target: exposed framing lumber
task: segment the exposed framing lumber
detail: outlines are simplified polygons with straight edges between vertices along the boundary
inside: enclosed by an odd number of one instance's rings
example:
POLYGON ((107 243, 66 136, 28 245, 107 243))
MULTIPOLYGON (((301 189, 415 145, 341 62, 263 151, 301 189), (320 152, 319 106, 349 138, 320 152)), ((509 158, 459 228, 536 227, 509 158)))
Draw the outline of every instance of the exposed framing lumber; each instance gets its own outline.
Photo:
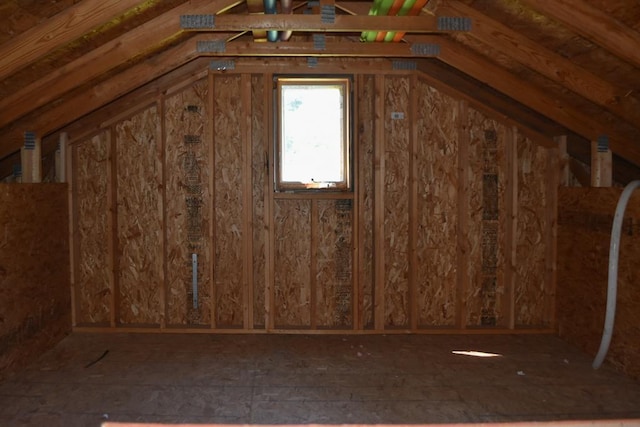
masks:
MULTIPOLYGON (((358 33, 364 31, 397 31, 417 33, 446 33, 451 31, 445 31, 438 28, 438 18, 432 15, 410 16, 384 16, 362 15, 336 15, 334 24, 322 22, 321 14, 227 14, 215 16, 215 22, 213 28, 203 28, 185 29, 185 31, 202 32, 221 32, 260 31, 269 30, 305 32, 354 32, 358 33)), ((208 9, 215 10, 215 6, 208 9)))
POLYGON ((79 301, 78 294, 78 289, 76 285, 76 280, 78 276, 78 268, 77 263, 79 259, 77 231, 77 223, 78 213, 76 209, 76 188, 77 186, 75 176, 73 172, 75 154, 76 150, 74 147, 70 147, 66 152, 66 172, 68 179, 68 209, 69 213, 68 224, 69 252, 69 269, 71 312, 72 327, 77 326, 77 305, 79 301))
POLYGON ((311 203, 310 222, 311 220, 310 233, 310 245, 309 249, 310 253, 309 280, 309 305, 310 327, 312 329, 317 329, 317 258, 318 232, 318 225, 319 221, 318 214, 318 199, 312 199, 311 203))
POLYGON ((162 329, 166 328, 167 323, 167 319, 169 319, 167 302, 169 289, 168 280, 168 249, 167 244, 168 238, 167 217, 167 181, 166 142, 167 136, 166 132, 165 107, 165 98, 158 95, 156 103, 158 110, 158 116, 159 118, 156 131, 159 139, 157 145, 158 157, 160 160, 160 197, 162 202, 161 217, 161 251, 163 260, 162 265, 162 277, 159 301, 161 314, 160 325, 162 329))
POLYGON ((35 138, 35 144, 33 148, 26 148, 24 145, 21 149, 21 163, 22 183, 40 183, 42 180, 42 144, 40 138, 35 138))
POLYGON ((467 309, 465 296, 469 285, 469 269, 470 259, 469 255, 470 249, 468 244, 469 228, 469 146, 470 140, 467 127, 468 113, 468 108, 467 101, 458 101, 457 110, 458 166, 457 207, 458 227, 456 231, 457 248, 456 249, 456 264, 457 268, 456 283, 456 323, 458 328, 465 329, 467 324, 467 309))
POLYGON ((556 0, 552 1, 540 0, 525 0, 525 2, 538 11, 551 18, 562 23, 578 34, 608 50, 617 56, 635 66, 640 68, 640 33, 626 26, 597 8, 590 6, 586 1, 556 0))
POLYGON ((374 328, 378 331, 384 330, 385 324, 385 257, 384 218, 385 213, 384 196, 385 168, 384 106, 384 87, 385 79, 384 75, 376 74, 374 82, 375 88, 374 92, 375 96, 374 135, 374 212, 373 216, 374 274, 374 328))
POLYGON ((45 22, 14 38, 0 46, 0 80, 61 46, 81 37, 92 29, 120 15, 135 7, 144 7, 146 3, 141 3, 137 0, 84 0, 49 19, 45 22))
POLYGON ((147 52, 167 41, 178 36, 182 32, 177 17, 182 13, 201 13, 212 10, 223 9, 235 3, 236 0, 193 0, 179 6, 137 27, 117 38, 97 48, 7 97, 0 101, 0 109, 3 113, 0 120, 0 127, 12 122, 30 111, 55 100, 65 93, 131 60, 143 52, 147 52))
POLYGON ((265 312, 265 331, 271 331, 275 329, 275 240, 274 180, 273 176, 275 168, 275 149, 274 145, 275 137, 274 121, 272 119, 274 106, 272 85, 273 79, 273 74, 265 72, 263 80, 265 85, 264 95, 264 104, 268 108, 264 108, 263 119, 266 123, 267 135, 266 141, 268 148, 268 152, 266 161, 267 165, 267 170, 265 180, 265 204, 264 208, 265 230, 265 312))
POLYGON ((207 79, 208 83, 207 104, 207 115, 210 119, 206 120, 208 132, 206 139, 209 149, 208 158, 209 178, 208 183, 210 199, 208 208, 210 217, 212 219, 209 223, 208 238, 211 245, 212 260, 209 264, 210 272, 210 282, 209 286, 210 304, 210 328, 215 330, 217 321, 217 304, 215 280, 216 273, 213 260, 215 259, 215 227, 213 221, 216 216, 215 205, 216 201, 215 196, 215 130, 215 101, 215 78, 212 73, 208 73, 207 79))
POLYGON ((558 145, 558 165, 557 165, 559 172, 559 185, 564 186, 569 186, 570 177, 569 162, 569 158, 567 150, 567 135, 562 135, 554 138, 558 145))
MULTIPOLYGON (((418 261, 416 248, 417 244, 416 238, 418 234, 418 170, 417 161, 418 133, 417 116, 418 108, 417 91, 412 91, 409 95, 409 109, 408 114, 410 123, 409 142, 409 201, 409 235, 408 239, 409 259, 409 270, 408 274, 409 290, 408 294, 409 300, 409 320, 411 329, 415 331, 418 327, 418 302, 417 279, 417 267, 418 261)), ((411 87, 417 87, 417 73, 412 73, 410 77, 411 87)))
MULTIPOLYGON (((5 143, 0 146, 0 159, 20 147, 23 130, 25 126, 35 129, 38 134, 46 135, 71 123, 84 115, 92 112, 123 95, 135 90, 149 82, 174 70, 176 75, 183 75, 193 72, 193 66, 175 70, 197 57, 189 43, 184 43, 128 69, 114 77, 70 98, 65 99, 55 107, 43 113, 30 115, 6 128, 0 135, 0 139, 5 143), (82 105, 82 110, 76 107, 82 105)), ((158 90, 158 84, 147 87, 148 96, 155 96, 158 90)), ((207 66, 204 58, 198 66, 198 72, 207 66)), ((159 79, 157 83, 166 83, 166 79, 159 79)), ((69 131, 70 138, 75 139, 74 134, 69 131)))
POLYGON ((505 191, 506 213, 504 220, 505 233, 504 236, 504 292, 502 302, 502 308, 504 315, 505 326, 510 329, 515 329, 515 285, 517 273, 516 269, 517 257, 517 223, 518 201, 518 171, 517 128, 505 126, 503 135, 505 147, 506 175, 505 191))
POLYGON ((69 138, 67 132, 61 132, 59 136, 58 147, 55 154, 55 160, 56 182, 62 183, 67 181, 68 177, 66 168, 67 156, 67 151, 69 143, 69 138))
POLYGON ((612 153, 610 149, 603 151, 599 151, 597 141, 591 141, 591 187, 610 187, 612 184, 612 153))
POLYGON ((546 196, 545 213, 545 241, 546 245, 545 250, 545 280, 544 305, 545 309, 544 316, 544 326, 548 326, 552 328, 556 328, 556 312, 557 264, 557 235, 558 201, 558 191, 560 184, 561 171, 565 169, 564 161, 561 157, 561 148, 550 149, 547 153, 545 189, 546 196))
POLYGON ((200 56, 221 57, 294 57, 299 56, 310 57, 319 57, 398 58, 417 58, 432 57, 437 55, 426 55, 415 52, 414 44, 402 43, 363 43, 355 41, 341 41, 337 42, 327 41, 322 49, 317 48, 313 42, 302 42, 292 41, 285 43, 270 43, 236 40, 225 44, 222 50, 215 52, 201 52, 200 56))
POLYGON ((253 221, 252 185, 253 187, 252 162, 252 122, 251 75, 244 73, 241 76, 241 99, 244 123, 241 130, 242 149, 242 191, 243 227, 242 232, 243 267, 242 282, 244 291, 243 294, 243 305, 244 317, 243 321, 245 329, 253 329, 254 325, 254 312, 253 308, 254 300, 253 267, 253 240, 251 237, 254 224, 253 221))
POLYGON ((438 8, 439 13, 462 14, 473 18, 473 29, 469 34, 481 41, 503 52, 524 65, 534 70, 549 79, 562 85, 583 97, 612 112, 632 124, 640 122, 640 107, 629 97, 625 97, 625 91, 579 67, 569 60, 537 43, 520 35, 515 31, 481 13, 475 9, 458 1, 452 0, 443 7, 438 8))
MULTIPOLYGON (((120 261, 118 240, 117 189, 117 140, 114 126, 108 130, 107 136, 107 204, 109 208, 107 215, 107 233, 110 239, 107 243, 110 291, 112 292, 110 302, 110 321, 111 327, 116 327, 118 323, 119 303, 120 299, 119 286, 119 276, 118 274, 120 261)), ((72 147, 75 151, 76 147, 72 147)))
MULTIPOLYGON (((415 36, 411 41, 420 40, 427 42, 439 41, 441 45, 441 51, 437 59, 466 73, 470 76, 509 96, 539 113, 555 121, 561 125, 590 140, 595 139, 604 132, 611 136, 611 150, 639 166, 640 164, 640 146, 634 143, 632 136, 622 133, 608 122, 563 105, 559 104, 551 97, 549 93, 534 87, 478 54, 452 41, 431 36, 415 36), (520 89, 527 86, 526 91, 520 89)), ((537 143, 538 138, 531 138, 537 143)))

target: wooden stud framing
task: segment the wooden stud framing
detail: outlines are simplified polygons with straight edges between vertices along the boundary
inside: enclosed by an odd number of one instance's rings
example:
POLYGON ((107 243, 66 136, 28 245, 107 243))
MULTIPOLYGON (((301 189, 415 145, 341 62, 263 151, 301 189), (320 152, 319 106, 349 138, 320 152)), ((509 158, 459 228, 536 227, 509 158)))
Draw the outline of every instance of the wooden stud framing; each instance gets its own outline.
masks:
POLYGON ((209 132, 207 141, 209 149, 209 181, 210 203, 209 207, 211 222, 210 220, 208 237, 212 253, 212 261, 209 266, 210 270, 210 288, 209 292, 210 296, 211 328, 215 330, 217 317, 216 312, 217 299, 216 297, 215 276, 216 272, 214 267, 215 251, 215 228, 213 224, 216 218, 215 211, 215 141, 215 126, 214 122, 215 112, 215 78, 213 73, 209 72, 208 77, 208 88, 207 107, 208 115, 207 120, 209 132))
MULTIPOLYGON (((409 325, 412 330, 418 329, 418 297, 416 271, 417 265, 416 241, 418 222, 418 203, 417 152, 418 136, 417 113, 418 109, 417 104, 417 92, 412 90, 409 94, 409 109, 408 113, 410 125, 409 142, 409 216, 409 238, 408 242, 409 270, 409 325)), ((416 73, 412 73, 410 79, 410 86, 414 88, 417 86, 417 77, 416 73)))
POLYGON ((163 260, 162 264, 163 268, 160 295, 160 308, 161 312, 160 327, 162 329, 166 328, 167 319, 169 318, 168 313, 167 294, 169 290, 168 280, 167 231, 167 177, 166 154, 165 97, 161 96, 157 98, 157 103, 159 114, 159 118, 157 126, 158 138, 157 150, 159 151, 158 156, 160 160, 161 175, 160 177, 160 198, 162 202, 161 221, 162 234, 161 243, 161 251, 163 260))
POLYGON ((562 135, 555 138, 554 139, 558 145, 558 153, 557 151, 558 159, 557 167, 559 170, 559 185, 564 186, 570 186, 570 171, 569 156, 567 150, 567 135, 562 135))
POLYGON ((545 190, 546 194, 545 217, 545 233, 544 240, 546 245, 545 252, 545 299, 544 303, 545 311, 544 318, 545 326, 556 328, 556 290, 557 282, 556 278, 557 264, 557 228, 558 206, 558 190, 560 183, 560 174, 561 170, 559 165, 562 161, 560 158, 560 151, 557 147, 556 149, 549 149, 547 155, 545 190))
POLYGON ((610 149, 603 151, 598 150, 598 141, 591 141, 591 187, 610 187, 612 184, 612 153, 610 149))
POLYGON ((311 329, 317 329, 317 285, 318 287, 317 278, 317 251, 316 249, 318 245, 318 201, 315 199, 311 201, 311 210, 310 219, 311 223, 310 252, 310 265, 309 274, 310 286, 309 299, 310 325, 311 329))
POLYGON ((268 107, 264 109, 264 118, 266 125, 268 137, 267 136, 268 155, 266 160, 267 166, 267 172, 265 182, 265 213, 264 211, 266 240, 265 251, 265 274, 266 278, 265 287, 265 330, 272 331, 275 327, 275 238, 274 215, 274 184, 273 177, 275 165, 274 154, 274 124, 272 119, 273 109, 273 92, 272 88, 273 80, 273 75, 265 72, 264 79, 265 88, 264 93, 264 103, 268 107))
POLYGON ((384 115, 385 106, 384 101, 384 86, 385 80, 384 75, 375 74, 375 95, 374 138, 374 185, 375 189, 374 202, 374 282, 374 321, 375 329, 379 331, 384 330, 385 320, 385 258, 384 249, 385 245, 384 234, 384 213, 385 209, 384 202, 385 162, 384 115))
POLYGON ((503 138, 504 138, 506 169, 507 169, 505 197, 506 201, 505 230, 504 255, 505 259, 504 268, 504 276, 503 313, 506 311, 506 326, 510 329, 515 329, 515 293, 516 269, 516 256, 518 189, 518 162, 517 139, 517 128, 505 126, 503 138))
POLYGON ((467 112, 468 108, 466 101, 459 101, 457 118, 458 130, 458 184, 457 207, 458 224, 457 235, 457 248, 456 252, 457 266, 456 313, 456 323, 458 328, 465 329, 467 322, 466 295, 469 284, 469 265, 470 261, 468 244, 467 242, 469 230, 468 224, 469 214, 469 194, 468 190, 469 184, 469 133, 467 128, 468 116, 467 112))
POLYGON ((360 303, 362 283, 361 285, 360 258, 361 253, 359 249, 362 245, 360 229, 361 221, 361 210, 362 204, 360 186, 362 182, 360 178, 360 149, 358 127, 359 119, 358 96, 360 89, 360 78, 358 75, 355 79, 351 88, 352 92, 352 97, 355 101, 352 106, 353 115, 351 125, 352 171, 354 171, 352 178, 353 198, 352 223, 352 290, 352 329, 356 330, 362 329, 361 310, 362 304, 360 303))
POLYGON ((35 147, 31 149, 28 149, 23 146, 21 149, 21 155, 22 183, 40 183, 42 179, 41 152, 41 142, 40 138, 35 138, 35 147))
POLYGON ((115 128, 111 128, 108 132, 107 141, 107 193, 108 215, 107 214, 109 240, 107 243, 109 270, 110 289, 112 293, 110 303, 110 323, 112 328, 117 326, 119 317, 118 315, 120 294, 119 289, 119 278, 118 274, 120 257, 118 241, 117 202, 117 149, 115 128))
POLYGON ((76 151, 75 147, 70 146, 66 153, 66 159, 65 163, 68 180, 68 198, 69 220, 69 239, 70 285, 71 301, 72 327, 77 326, 77 305, 79 301, 78 292, 76 285, 78 254, 78 241, 76 229, 77 217, 77 211, 75 208, 76 203, 75 178, 75 174, 73 174, 73 161, 76 151))
POLYGON ((245 329, 253 329, 254 323, 254 313, 253 306, 254 302, 253 267, 253 239, 251 238, 253 229, 252 188, 253 183, 252 168, 252 111, 251 88, 251 75, 245 73, 241 75, 241 87, 242 92, 241 96, 242 108, 244 115, 244 123, 241 130, 241 138, 243 146, 242 178, 243 194, 243 229, 242 233, 243 239, 243 272, 242 281, 244 290, 243 294, 244 326, 245 329))
POLYGON ((67 152, 69 141, 68 134, 65 132, 61 132, 59 136, 59 144, 58 148, 55 153, 55 166, 56 182, 62 183, 67 181, 67 176, 68 178, 66 167, 67 156, 67 152))

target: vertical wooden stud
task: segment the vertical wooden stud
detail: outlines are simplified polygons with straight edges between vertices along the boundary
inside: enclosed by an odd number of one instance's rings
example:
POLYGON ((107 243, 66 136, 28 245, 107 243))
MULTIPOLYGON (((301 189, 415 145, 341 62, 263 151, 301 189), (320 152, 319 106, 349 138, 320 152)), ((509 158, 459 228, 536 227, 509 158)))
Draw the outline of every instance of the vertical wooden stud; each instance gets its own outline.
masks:
POLYGON ((74 164, 73 159, 76 151, 75 147, 70 146, 65 155, 66 176, 68 177, 68 200, 69 222, 68 226, 69 240, 70 274, 69 280, 70 282, 71 304, 72 320, 72 327, 77 326, 77 305, 79 302, 76 285, 78 256, 77 257, 78 244, 76 223, 77 221, 77 212, 75 208, 76 203, 75 188, 76 190, 75 177, 72 169, 74 164))
POLYGON ((163 272, 162 277, 160 295, 159 299, 161 313, 160 324, 160 329, 165 329, 168 317, 167 291, 168 293, 168 273, 167 216, 167 189, 166 145, 165 100, 164 96, 160 96, 157 101, 159 116, 157 134, 158 132, 158 140, 157 149, 159 150, 160 168, 160 187, 161 189, 160 198, 162 206, 161 213, 161 224, 162 232, 161 247, 163 272))
POLYGON ((513 127, 505 126, 503 135, 505 148, 506 174, 505 192, 506 204, 504 254, 505 258, 504 285, 505 289, 502 302, 503 312, 506 312, 506 322, 509 329, 515 329, 515 283, 516 279, 517 219, 518 189, 518 161, 517 138, 517 128, 513 127))
MULTIPOLYGON (((417 91, 411 90, 409 94, 410 99, 409 112, 409 121, 411 125, 409 140, 410 153, 409 154, 409 218, 409 293, 410 315, 410 328, 417 331, 418 325, 418 298, 416 274, 417 266, 416 236, 418 232, 417 228, 418 220, 418 190, 417 149, 418 141, 417 108, 417 91)), ((415 72, 410 76, 410 88, 417 88, 417 76, 415 72)))
POLYGON ((274 184, 273 180, 275 164, 274 155, 274 132, 273 107, 273 75, 267 72, 264 76, 265 91, 264 89, 264 105, 268 106, 264 110, 264 115, 263 119, 267 125, 267 129, 268 135, 267 139, 268 153, 265 160, 267 171, 265 182, 265 201, 264 205, 265 237, 265 274, 266 278, 265 283, 265 326, 267 331, 275 329, 275 258, 274 251, 275 245, 274 210, 274 184))
MULTIPOLYGON (((362 286, 360 269, 361 264, 360 259, 361 237, 360 229, 361 219, 361 193, 360 188, 361 182, 359 170, 360 161, 359 134, 358 130, 359 117, 357 105, 357 100, 354 107, 352 103, 353 118, 350 124, 351 131, 352 165, 352 184, 354 200, 352 214, 352 303, 352 329, 357 330, 362 329, 361 310, 362 305, 360 301, 362 293, 361 290, 362 286)), ((360 83, 360 75, 354 81, 355 88, 352 86, 350 96, 358 98, 360 83)))
POLYGON ((469 228, 468 222, 469 218, 469 149, 468 110, 467 101, 458 101, 457 108, 458 165, 457 215, 458 217, 456 261, 457 265, 456 287, 456 321, 458 328, 462 329, 466 328, 467 320, 466 293, 469 286, 469 265, 470 261, 468 240, 469 228))
POLYGON ((567 135, 561 135, 554 138, 558 146, 557 148, 558 152, 558 159, 557 166, 559 170, 559 185, 564 186, 570 186, 570 163, 568 154, 567 149, 567 135))
POLYGON ((612 153, 609 147, 608 137, 602 134, 597 141, 591 141, 591 187, 610 187, 612 184, 612 153))
POLYGON ((379 331, 384 330, 385 320, 385 291, 384 216, 385 152, 384 129, 384 86, 385 80, 383 74, 375 74, 375 83, 374 148, 374 226, 374 305, 374 321, 375 329, 379 331))
POLYGON ((67 182, 66 167, 67 154, 66 154, 69 141, 68 134, 65 132, 61 132, 59 136, 59 142, 58 147, 55 153, 55 168, 56 182, 60 183, 67 182))
POLYGON ((25 145, 21 148, 22 180, 23 183, 40 183, 42 179, 41 152, 41 139, 34 136, 36 135, 31 132, 25 132, 25 145))
POLYGON ((252 170, 252 111, 251 88, 252 90, 251 74, 244 73, 241 77, 241 81, 242 93, 241 97, 242 107, 245 122, 241 131, 241 135, 243 147, 243 178, 242 182, 243 200, 243 275, 242 279, 243 283, 243 299, 244 321, 244 329, 253 329, 254 321, 254 311, 253 306, 254 302, 253 265, 253 240, 251 237, 253 232, 252 187, 253 183, 252 170))
POLYGON ((562 170, 561 163, 563 162, 559 148, 548 149, 547 155, 546 170, 546 186, 545 190, 546 194, 545 217, 545 239, 546 244, 545 255, 545 315, 543 319, 548 327, 555 328, 556 324, 556 291, 557 281, 556 277, 557 267, 557 223, 558 201, 558 189, 561 180, 562 170))
POLYGON ((311 329, 313 330, 317 329, 317 260, 318 234, 319 219, 318 218, 318 203, 316 199, 311 200, 311 226, 310 249, 310 268, 309 272, 310 288, 309 302, 310 308, 310 321, 311 329))
POLYGON ((114 126, 108 131, 107 142, 107 159, 108 163, 107 168, 107 176, 108 230, 109 240, 107 244, 109 268, 109 273, 110 289, 112 293, 110 303, 110 323, 111 327, 116 327, 119 321, 119 317, 118 312, 120 296, 119 283, 119 262, 118 225, 117 188, 117 140, 114 126))
POLYGON ((214 225, 216 220, 215 203, 215 146, 216 142, 215 137, 215 78, 213 72, 209 71, 208 76, 208 89, 207 106, 208 116, 206 120, 208 131, 208 136, 207 141, 209 149, 209 183, 210 203, 209 208, 210 212, 209 231, 208 238, 212 253, 212 261, 208 267, 210 270, 210 287, 209 292, 210 298, 211 328, 216 329, 216 306, 217 302, 215 284, 215 268, 214 270, 216 245, 215 236, 215 229, 214 225))

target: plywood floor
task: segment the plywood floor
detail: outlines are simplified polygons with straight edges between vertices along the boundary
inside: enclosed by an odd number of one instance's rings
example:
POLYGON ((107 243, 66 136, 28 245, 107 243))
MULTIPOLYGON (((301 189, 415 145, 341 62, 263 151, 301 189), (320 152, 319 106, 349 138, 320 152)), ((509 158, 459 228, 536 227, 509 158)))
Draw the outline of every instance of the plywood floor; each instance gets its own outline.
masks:
POLYGON ((279 424, 342 424, 495 422, 640 418, 640 384, 615 372, 606 366, 597 371, 591 370, 589 357, 553 336, 399 336, 193 335, 73 334, 25 370, 0 383, 0 426, 99 426, 103 421, 173 423, 279 424), (451 352, 469 351, 499 354, 494 357, 480 357, 451 352))

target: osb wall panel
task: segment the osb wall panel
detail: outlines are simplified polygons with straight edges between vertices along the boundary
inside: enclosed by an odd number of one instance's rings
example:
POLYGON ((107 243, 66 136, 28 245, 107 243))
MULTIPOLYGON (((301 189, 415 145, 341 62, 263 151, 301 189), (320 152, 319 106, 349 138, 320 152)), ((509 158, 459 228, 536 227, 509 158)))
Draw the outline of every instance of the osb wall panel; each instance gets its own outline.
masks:
POLYGON ((117 209, 119 265, 119 305, 118 322, 124 324, 159 324, 163 315, 161 304, 161 296, 163 285, 163 241, 162 200, 160 190, 162 179, 161 161, 159 150, 159 120, 158 109, 155 105, 116 125, 117 165, 117 209))
POLYGON ((266 252, 265 213, 265 187, 268 181, 266 164, 268 141, 268 125, 265 121, 265 97, 264 76, 255 74, 252 78, 252 92, 251 97, 252 113, 252 170, 253 228, 252 232, 253 244, 253 314, 255 327, 265 327, 265 316, 266 260, 265 256, 266 252))
POLYGON ((458 158, 456 114, 457 110, 456 101, 419 81, 415 92, 418 102, 416 122, 418 130, 418 141, 416 148, 418 191, 417 197, 416 274, 416 283, 418 303, 418 325, 423 327, 434 326, 450 326, 455 324, 456 304, 456 246, 451 242, 456 242, 457 216, 458 158))
POLYGON ((548 198, 546 192, 547 179, 553 179, 547 176, 547 162, 548 150, 534 144, 531 140, 519 135, 517 145, 518 179, 518 192, 516 246, 515 318, 515 326, 545 326, 546 294, 547 288, 545 284, 545 259, 547 246, 552 243, 545 240, 546 216, 547 205, 551 202, 548 198))
POLYGON ((384 296, 385 306, 385 326, 394 327, 408 326, 409 320, 409 214, 409 160, 410 156, 409 143, 409 77, 385 77, 385 106, 384 117, 385 129, 384 142, 385 148, 384 153, 385 159, 384 194, 385 214, 384 218, 385 276, 384 296), (393 113, 404 113, 404 119, 392 118, 393 113))
POLYGON ((274 200, 274 218, 275 240, 274 254, 275 262, 274 270, 275 280, 275 308, 274 319, 276 327, 302 327, 309 326, 311 317, 310 295, 311 236, 311 200, 288 200, 274 200))
POLYGON ((211 263, 211 245, 208 238, 210 225, 209 156, 209 146, 206 131, 208 82, 205 78, 178 93, 167 98, 164 102, 165 154, 165 178, 166 241, 167 325, 199 324, 206 325, 211 323, 210 267, 211 263), (194 303, 192 254, 197 254, 197 280, 196 305, 194 303))
POLYGON ((316 322, 318 327, 344 328, 352 326, 352 277, 353 271, 352 264, 352 231, 353 223, 352 219, 353 205, 352 200, 322 200, 317 202, 318 214, 317 245, 312 249, 316 251, 316 322))
POLYGON ((243 196, 242 169, 243 155, 241 129, 244 124, 243 115, 251 113, 243 111, 241 103, 241 77, 237 75, 217 75, 214 79, 214 110, 213 114, 214 126, 214 199, 215 209, 214 232, 215 255, 214 262, 215 298, 215 322, 217 326, 237 327, 243 324, 243 270, 242 239, 250 236, 243 236, 243 196))
POLYGON ((68 220, 67 184, 0 184, 0 227, 4 236, 0 240, 0 379, 5 375, 33 361, 46 350, 52 347, 71 330, 71 310, 69 273, 68 220))
POLYGON ((504 318, 500 295, 504 292, 504 256, 502 246, 504 239, 504 229, 505 205, 505 172, 506 164, 504 153, 503 126, 473 109, 469 109, 467 128, 469 132, 469 167, 468 171, 469 193, 469 233, 467 237, 469 250, 469 282, 464 296, 466 309, 467 326, 498 326, 504 318))
POLYGON ((110 278, 110 262, 107 242, 111 239, 108 214, 108 171, 110 164, 108 157, 108 148, 111 140, 109 131, 105 131, 87 140, 74 145, 75 155, 74 161, 75 213, 77 223, 76 236, 77 252, 75 283, 77 299, 76 304, 76 324, 109 323, 111 318, 111 305, 114 294, 110 278))
MULTIPOLYGON (((559 189, 557 299, 559 334, 564 339, 580 347, 595 356, 600 344, 605 314, 610 240, 613 218, 622 188, 563 188, 559 189)), ((640 287, 640 270, 638 262, 640 258, 640 191, 636 190, 630 200, 626 211, 620 243, 617 307, 615 323, 610 349, 606 360, 636 379, 640 379, 640 332, 639 325, 640 287)))
POLYGON ((359 159, 359 175, 358 184, 360 188, 361 206, 362 211, 359 230, 361 234, 361 250, 359 282, 360 292, 359 310, 361 314, 363 327, 368 328, 373 327, 373 255, 373 224, 374 180, 373 169, 374 155, 374 134, 373 125, 375 93, 373 75, 362 75, 358 80, 358 126, 357 139, 359 159))

